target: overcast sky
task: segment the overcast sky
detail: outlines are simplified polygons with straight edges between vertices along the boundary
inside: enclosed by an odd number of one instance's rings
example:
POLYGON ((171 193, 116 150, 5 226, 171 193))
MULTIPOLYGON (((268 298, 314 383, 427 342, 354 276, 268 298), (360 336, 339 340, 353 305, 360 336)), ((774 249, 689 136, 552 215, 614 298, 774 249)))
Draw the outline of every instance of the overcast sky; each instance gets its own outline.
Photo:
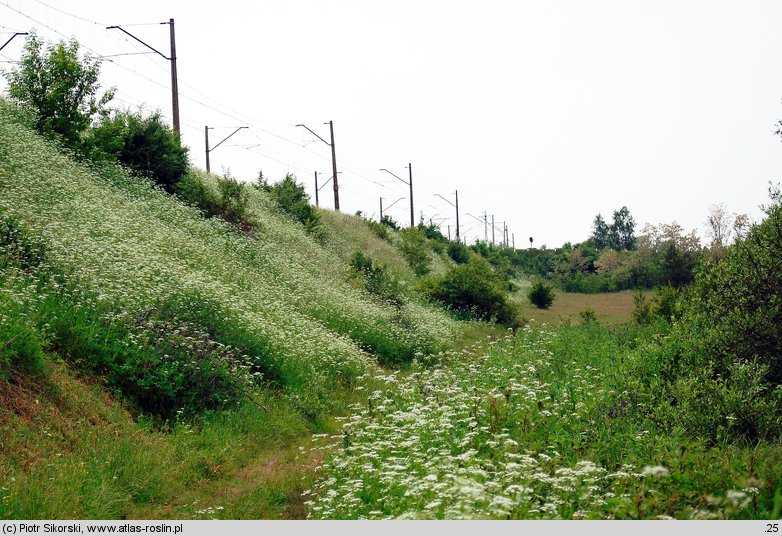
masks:
MULTIPOLYGON (((745 212, 759 220, 769 181, 781 181, 782 145, 772 130, 782 114, 782 1, 521 1, 397 0, 392 2, 299 0, 197 2, 137 0, 133 2, 0 0, 0 44, 14 32, 34 28, 49 41, 72 36, 94 53, 108 56, 148 50, 107 25, 120 25, 164 54, 169 52, 168 27, 156 23, 175 18, 183 140, 194 165, 204 167, 204 125, 209 125, 212 146, 239 126, 248 126, 210 154, 212 171, 252 181, 260 169, 274 182, 290 171, 313 192, 314 170, 331 177, 330 147, 295 124, 304 123, 328 140, 328 120, 334 121, 341 210, 377 216, 381 195, 386 206, 405 196, 389 210, 398 221, 410 223, 407 185, 378 169, 385 167, 406 180, 406 165, 412 162, 416 220, 421 212, 455 231, 455 209, 434 194, 451 199, 458 188, 462 234, 469 240, 485 236, 483 224, 467 215, 495 214, 495 222, 506 221, 518 247, 561 244, 586 240, 597 212, 609 218, 612 211, 626 204, 639 224, 679 221, 687 230, 703 228, 709 206, 723 201, 733 212, 745 212)), ((152 54, 118 56, 103 60, 102 84, 118 88, 116 105, 159 109, 171 117, 169 61, 152 54)), ((18 38, 3 50, 0 61, 18 60, 24 40, 18 38)), ((320 192, 321 207, 334 208, 330 184, 320 192)))

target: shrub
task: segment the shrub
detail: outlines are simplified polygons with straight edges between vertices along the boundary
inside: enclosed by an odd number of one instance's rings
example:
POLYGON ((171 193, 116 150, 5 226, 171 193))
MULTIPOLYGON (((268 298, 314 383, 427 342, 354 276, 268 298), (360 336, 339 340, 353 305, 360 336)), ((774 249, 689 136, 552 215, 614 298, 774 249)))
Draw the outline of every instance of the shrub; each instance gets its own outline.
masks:
POLYGON ((579 316, 584 324, 589 324, 596 323, 597 319, 596 312, 590 307, 588 307, 583 310, 579 312, 579 316))
POLYGON ((365 220, 369 228, 380 238, 389 242, 391 241, 389 230, 386 226, 374 221, 370 220, 365 220))
POLYGON ((516 326, 519 320, 518 310, 507 301, 506 293, 503 281, 499 278, 486 260, 479 256, 475 256, 467 263, 450 267, 444 276, 426 281, 420 288, 431 298, 440 302, 452 309, 488 321, 493 320, 509 326, 516 326))
POLYGON ((537 280, 533 284, 528 294, 529 302, 540 309, 548 309, 552 304, 555 297, 552 288, 543 281, 541 280, 537 280))
POLYGON ((718 360, 721 373, 734 361, 749 362, 755 359, 768 367, 768 379, 777 385, 782 382, 782 285, 782 206, 777 204, 767 209, 767 217, 762 223, 751 228, 746 238, 739 240, 731 247, 723 260, 711 263, 699 274, 694 286, 688 320, 702 329, 706 352, 718 360))
POLYGON ((174 418, 179 412, 189 416, 205 411, 234 406, 252 386, 260 375, 269 372, 263 361, 267 353, 263 348, 241 346, 229 336, 231 328, 223 312, 212 306, 205 299, 180 294, 175 300, 161 301, 157 306, 134 315, 119 315, 109 305, 99 302, 73 284, 63 284, 40 303, 39 322, 48 325, 51 335, 47 346, 82 371, 102 375, 108 385, 143 412, 165 419, 174 418))
POLYGON ((42 244, 32 240, 16 219, 10 216, 0 214, 0 270, 10 265, 26 270, 38 267, 45 260, 45 250, 42 244))
POLYGON ((249 201, 249 195, 245 188, 245 184, 240 182, 228 173, 224 177, 218 180, 218 184, 219 198, 217 204, 218 213, 225 221, 239 225, 247 230, 252 228, 252 224, 248 220, 247 208, 249 201))
POLYGON ((400 290, 399 285, 389 273, 386 267, 375 263, 360 251, 355 253, 351 260, 351 266, 356 273, 362 276, 366 290, 370 293, 377 296, 390 303, 397 306, 401 305, 400 290))
POLYGON ((767 218, 760 224, 752 227, 746 237, 729 247, 723 258, 707 262, 699 272, 682 307, 681 318, 675 322, 670 336, 665 338, 657 357, 663 376, 671 386, 671 397, 678 402, 677 419, 694 434, 714 441, 740 439, 754 441, 766 437, 780 437, 782 433, 782 359, 782 255, 782 210, 776 197, 777 202, 766 210, 767 218))
POLYGON ((380 224, 386 227, 395 231, 399 231, 401 228, 397 222, 390 216, 386 214, 380 219, 380 224))
POLYGON ((218 215, 220 211, 219 208, 218 198, 213 194, 202 180, 195 173, 189 173, 184 175, 175 188, 175 193, 186 203, 199 209, 205 217, 210 217, 218 215))
POLYGON ((680 292, 674 287, 666 285, 658 288, 657 291, 656 304, 654 308, 654 314, 670 321, 680 316, 679 301, 680 292))
POLYGON ((429 256, 429 248, 424 234, 420 229, 410 227, 400 231, 401 241, 399 247, 405 257, 416 275, 421 276, 426 275, 430 269, 431 260, 429 256))
POLYGON ((171 193, 188 169, 188 149, 181 146, 178 136, 162 121, 159 111, 147 117, 127 112, 115 112, 113 116, 103 118, 99 125, 91 130, 88 142, 91 157, 95 159, 111 159, 117 161, 134 172, 148 177, 171 193))
POLYGON ((647 325, 652 323, 654 316, 654 305, 653 301, 649 300, 646 293, 642 289, 638 289, 633 295, 634 309, 632 313, 633 318, 639 325, 647 325))
POLYGON ((448 243, 447 251, 449 256, 452 260, 458 264, 463 264, 469 262, 469 250, 465 245, 458 241, 452 241, 448 243))
POLYGON ((293 175, 287 174, 281 182, 270 185, 264 180, 262 174, 259 174, 259 180, 255 186, 267 192, 282 210, 304 225, 308 233, 319 237, 321 233, 320 226, 320 216, 312 205, 303 185, 298 183, 293 175))

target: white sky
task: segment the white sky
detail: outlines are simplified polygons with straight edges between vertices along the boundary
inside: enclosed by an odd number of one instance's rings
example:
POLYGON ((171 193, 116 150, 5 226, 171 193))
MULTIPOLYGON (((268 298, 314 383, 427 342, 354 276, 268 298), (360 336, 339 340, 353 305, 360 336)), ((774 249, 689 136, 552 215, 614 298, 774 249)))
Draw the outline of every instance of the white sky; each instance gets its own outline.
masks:
MULTIPOLYGON (((496 221, 506 221, 518 247, 528 246, 528 236, 550 247, 586 239, 598 211, 609 220, 612 211, 626 204, 639 224, 677 221, 687 229, 702 228, 710 205, 724 201, 730 210, 760 218, 769 180, 779 182, 782 146, 772 131, 782 112, 782 1, 588 1, 434 0, 356 1, 288 0, 199 2, 187 1, 0 0, 0 44, 13 32, 35 28, 49 40, 71 37, 103 56, 146 50, 107 25, 127 25, 126 29, 168 56, 168 26, 128 26, 175 19, 183 138, 195 166, 204 167, 204 125, 216 126, 209 134, 212 146, 238 126, 250 126, 210 154, 213 173, 228 167, 238 179, 253 180, 260 168, 274 182, 290 170, 313 192, 313 170, 330 177, 330 148, 295 124, 304 123, 328 140, 328 120, 334 121, 342 211, 377 215, 380 195, 386 206, 408 193, 406 185, 378 169, 387 168, 406 179, 406 164, 412 162, 416 217, 451 217, 441 224, 455 226, 454 209, 434 194, 450 198, 458 188, 463 237, 483 238, 483 225, 465 214, 494 214, 496 221)), ((160 109, 167 118, 171 115, 169 62, 156 55, 111 57, 102 67, 102 85, 118 87, 117 104, 160 109)), ((24 40, 18 38, 2 51, 0 61, 18 60, 24 40)), ((408 198, 395 204, 390 213, 401 223, 409 223, 408 198)), ((320 192, 321 206, 334 207, 330 184, 320 192)))

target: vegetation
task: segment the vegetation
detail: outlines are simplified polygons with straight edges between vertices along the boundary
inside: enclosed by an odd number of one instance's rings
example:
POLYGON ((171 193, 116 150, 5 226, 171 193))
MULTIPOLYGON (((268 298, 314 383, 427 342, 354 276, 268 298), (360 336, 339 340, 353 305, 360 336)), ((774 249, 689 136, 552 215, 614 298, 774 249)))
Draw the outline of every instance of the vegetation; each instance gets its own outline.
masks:
POLYGON ((528 298, 531 303, 540 309, 548 309, 553 302, 555 297, 552 289, 541 280, 537 280, 533 284, 528 293, 528 298))
POLYGON ((301 223, 309 233, 315 236, 320 236, 320 217, 313 206, 309 203, 310 199, 303 185, 298 183, 293 175, 287 174, 283 180, 272 185, 268 184, 260 172, 256 187, 268 193, 284 212, 288 214, 301 223))
POLYGON ((77 42, 44 47, 33 33, 20 68, 8 75, 13 104, 0 99, 0 482, 0 518, 146 518, 159 517, 468 518, 767 519, 782 516, 782 329, 782 193, 772 186, 765 220, 755 226, 715 205, 709 216, 709 249, 675 223, 646 226, 638 237, 627 207, 615 211, 610 225, 597 215, 591 239, 559 248, 518 251, 480 242, 469 248, 444 236, 435 224, 402 229, 387 215, 379 222, 312 208, 303 186, 291 175, 270 186, 261 174, 255 186, 187 168, 187 152, 156 113, 148 118, 122 111, 108 116, 97 96, 98 62, 79 58, 77 42), (591 292, 637 289, 618 293, 601 297, 560 293, 555 305, 551 282, 568 291, 591 292), (499 333, 491 321, 510 328, 506 335, 461 349, 465 341, 499 333), (560 321, 557 329, 521 322, 522 307, 535 319, 560 321), (313 470, 327 450, 330 454, 319 479, 313 470), (307 452, 311 437, 325 441, 307 452))
POLYGON ((178 137, 162 120, 159 112, 143 118, 140 114, 125 112, 115 112, 110 116, 104 116, 96 127, 90 130, 86 143, 94 160, 108 159, 117 162, 136 173, 149 178, 170 192, 186 173, 188 168, 188 149, 181 146, 178 137))
POLYGON ((82 135, 90 125, 93 118, 104 110, 105 105, 113 98, 113 89, 98 97, 100 86, 98 82, 100 61, 87 56, 81 59, 79 52, 79 43, 75 40, 46 45, 32 30, 27 39, 19 68, 6 73, 10 98, 32 109, 36 115, 35 127, 40 133, 58 136, 67 147, 78 150, 82 148, 82 135))
POLYGON ((685 409, 659 403, 660 389, 644 367, 647 358, 646 347, 656 337, 654 328, 626 327, 611 329, 592 322, 579 326, 551 330, 527 327, 467 359, 456 353, 447 355, 437 368, 417 367, 405 378, 389 375, 385 388, 376 390, 368 403, 344 423, 344 441, 332 446, 333 453, 322 475, 310 492, 310 517, 318 519, 380 519, 389 518, 442 519, 488 518, 505 519, 766 519, 778 517, 782 478, 777 469, 782 460, 779 444, 762 443, 746 449, 726 442, 714 449, 670 420, 685 409))
POLYGON ((486 260, 474 254, 467 263, 454 265, 442 276, 429 278, 422 283, 422 291, 432 299, 440 302, 453 310, 458 311, 482 320, 495 321, 508 326, 516 326, 519 319, 517 310, 507 298, 507 289, 486 260))
POLYGON ((430 272, 431 261, 429 255, 429 247, 426 240, 426 236, 424 232, 417 228, 408 227, 399 232, 400 240, 399 248, 406 258, 412 269, 417 276, 423 276, 430 272))
POLYGON ((387 268, 374 262, 368 257, 359 251, 353 257, 351 261, 351 265, 355 272, 362 277, 366 289, 369 293, 374 295, 391 304, 398 306, 402 304, 401 290, 397 281, 395 281, 389 273, 387 268))

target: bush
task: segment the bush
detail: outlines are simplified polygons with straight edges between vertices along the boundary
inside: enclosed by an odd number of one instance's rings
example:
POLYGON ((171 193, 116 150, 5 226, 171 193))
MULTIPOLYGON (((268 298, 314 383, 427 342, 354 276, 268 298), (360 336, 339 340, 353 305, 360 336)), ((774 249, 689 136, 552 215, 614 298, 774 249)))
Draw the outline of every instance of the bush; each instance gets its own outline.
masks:
POLYGON ((389 242, 391 241, 390 234, 387 226, 383 225, 380 223, 370 220, 365 220, 369 228, 380 238, 389 242))
POLYGON ((654 314, 667 320, 670 321, 680 316, 679 300, 680 292, 674 287, 666 285, 658 288, 657 293, 656 304, 654 308, 654 314))
POLYGON ((224 177, 218 180, 218 184, 219 198, 217 204, 218 213, 225 221, 239 225, 244 230, 248 230, 252 229, 252 225, 248 219, 247 209, 249 201, 249 196, 245 184, 240 182, 228 173, 224 177))
POLYGON ((777 202, 766 210, 767 218, 760 224, 752 227, 746 237, 729 247, 724 257, 708 262, 699 272, 682 307, 681 318, 674 323, 670 336, 665 338, 654 360, 659 363, 662 377, 670 386, 670 397, 677 402, 677 419, 694 434, 712 441, 741 439, 755 442, 760 438, 782 437, 782 296, 782 211, 777 198, 772 196, 777 202))
POLYGON ((25 270, 35 269, 45 260, 45 250, 42 244, 32 240, 16 219, 10 216, 0 214, 0 270, 8 266, 15 266, 25 270))
POLYGON ((191 416, 200 412, 230 407, 236 404, 258 379, 260 374, 267 374, 269 370, 263 359, 267 358, 268 350, 242 344, 230 337, 231 329, 225 315, 202 297, 180 295, 174 300, 162 301, 158 306, 131 316, 117 314, 110 306, 100 303, 70 283, 49 294, 40 304, 39 322, 48 325, 51 334, 48 346, 81 371, 102 375, 108 386, 134 404, 140 411, 165 419, 173 418, 179 413, 191 416))
POLYGON ((469 262, 469 250, 465 245, 458 241, 452 241, 448 243, 447 251, 449 256, 452 260, 458 264, 463 264, 469 262))
POLYGON ((229 223, 236 225, 241 231, 248 232, 253 230, 255 226, 248 213, 249 195, 244 184, 227 174, 222 178, 217 178, 218 195, 213 194, 202 179, 195 174, 190 173, 184 176, 175 189, 176 194, 187 203, 199 209, 205 217, 218 217, 229 223))
POLYGON ((422 276, 427 274, 430 269, 431 260, 429 256, 429 249, 426 238, 423 232, 417 228, 409 228, 400 231, 401 241, 399 247, 414 272, 418 276, 422 276))
POLYGON ((597 319, 596 312, 590 307, 588 307, 578 313, 582 321, 582 323, 587 324, 597 323, 597 319))
POLYGON ((401 228, 397 222, 390 216, 386 214, 380 219, 380 224, 386 227, 395 231, 399 231, 401 228))
POLYGON ((499 323, 510 326, 516 326, 519 321, 518 309, 508 302, 504 285, 502 279, 498 277, 487 261, 481 257, 475 256, 467 263, 450 267, 446 274, 440 278, 427 280, 422 284, 421 288, 429 297, 442 303, 454 310, 488 321, 494 320, 499 323))
POLYGON ((138 174, 148 177, 171 193, 188 170, 188 149, 181 146, 178 136, 163 122, 158 111, 147 118, 127 112, 117 112, 111 117, 106 117, 91 132, 87 143, 89 147, 90 155, 93 159, 110 159, 118 162, 138 174))
POLYGON ((551 287, 541 280, 537 280, 533 284, 528 294, 529 302, 540 309, 548 309, 553 303, 555 297, 551 287))
POLYGON ((351 261, 351 266, 356 273, 363 277, 365 289, 370 293, 377 296, 390 303, 397 306, 401 305, 400 290, 399 285, 392 277, 385 266, 379 265, 375 263, 361 252, 356 252, 351 261))
POLYGON ((633 295, 634 309, 632 313, 633 318, 638 325, 647 325, 652 323, 654 318, 654 305, 653 301, 648 299, 646 294, 642 289, 638 289, 633 295))
POLYGON ((304 225, 307 232, 317 237, 321 236, 320 221, 320 216, 312 205, 303 185, 298 183, 293 175, 287 174, 281 182, 270 185, 263 179, 263 175, 259 173, 259 179, 255 187, 267 192, 282 210, 304 225))

